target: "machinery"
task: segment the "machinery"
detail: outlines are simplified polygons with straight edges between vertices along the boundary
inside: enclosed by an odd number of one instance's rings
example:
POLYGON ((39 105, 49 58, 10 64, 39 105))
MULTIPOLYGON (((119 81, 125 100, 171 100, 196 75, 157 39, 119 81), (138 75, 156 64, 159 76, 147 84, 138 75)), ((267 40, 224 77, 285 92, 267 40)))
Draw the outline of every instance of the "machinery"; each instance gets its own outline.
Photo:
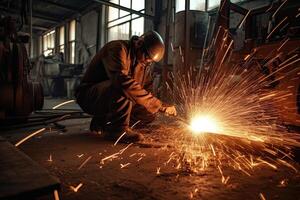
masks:
POLYGON ((29 42, 29 35, 21 35, 16 32, 16 24, 11 17, 0 18, 0 93, 0 123, 15 122, 26 119, 30 113, 36 110, 42 109, 44 100, 43 91, 41 84, 30 79, 30 74, 31 66, 29 61, 25 44, 29 42))
POLYGON ((222 0, 221 3, 215 27, 213 31, 212 40, 205 57, 205 64, 215 66, 230 67, 236 65, 245 66, 245 63, 249 69, 260 72, 270 83, 266 89, 280 94, 281 99, 271 99, 273 106, 278 113, 281 120, 286 124, 300 126, 300 60, 298 56, 300 49, 300 18, 297 18, 299 4, 287 3, 284 1, 277 1, 270 5, 263 6, 256 9, 248 10, 236 4, 231 3, 230 0, 222 0), (230 21, 231 15, 242 16, 236 26, 230 21), (247 59, 251 58, 251 62, 247 59))

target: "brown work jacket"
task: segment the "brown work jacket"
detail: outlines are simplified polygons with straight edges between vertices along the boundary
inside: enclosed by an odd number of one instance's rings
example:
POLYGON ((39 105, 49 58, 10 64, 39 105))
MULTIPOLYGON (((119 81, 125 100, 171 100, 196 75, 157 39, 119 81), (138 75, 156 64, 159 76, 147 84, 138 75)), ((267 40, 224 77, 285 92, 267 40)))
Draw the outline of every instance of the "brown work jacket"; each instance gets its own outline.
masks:
POLYGON ((143 106, 151 113, 156 113, 160 108, 162 104, 160 100, 153 96, 151 93, 144 89, 144 85, 146 80, 146 66, 140 63, 136 63, 136 58, 133 46, 133 39, 129 40, 120 40, 112 41, 106 44, 95 56, 87 68, 87 70, 82 80, 82 84, 96 84, 100 83, 104 81, 109 81, 112 87, 112 88, 121 89, 126 96, 132 101, 136 104, 139 104, 143 106))

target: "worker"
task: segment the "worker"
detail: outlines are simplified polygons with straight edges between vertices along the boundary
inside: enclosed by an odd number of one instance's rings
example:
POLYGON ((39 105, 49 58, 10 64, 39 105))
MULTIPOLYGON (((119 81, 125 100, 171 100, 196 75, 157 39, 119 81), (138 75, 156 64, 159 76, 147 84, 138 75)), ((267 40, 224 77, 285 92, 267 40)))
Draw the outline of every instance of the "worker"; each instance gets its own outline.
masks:
POLYGON ((159 111, 167 115, 176 115, 176 107, 164 104, 144 88, 147 77, 146 70, 147 72, 151 63, 160 61, 163 57, 165 49, 164 43, 160 35, 154 31, 149 31, 140 36, 134 36, 129 40, 117 40, 107 43, 94 57, 88 66, 79 86, 75 93, 77 102, 85 112, 93 116, 90 125, 90 131, 101 131, 106 139, 111 140, 116 140, 120 138, 119 142, 136 142, 143 139, 142 134, 130 128, 130 120, 134 120, 144 124, 152 122, 159 111))

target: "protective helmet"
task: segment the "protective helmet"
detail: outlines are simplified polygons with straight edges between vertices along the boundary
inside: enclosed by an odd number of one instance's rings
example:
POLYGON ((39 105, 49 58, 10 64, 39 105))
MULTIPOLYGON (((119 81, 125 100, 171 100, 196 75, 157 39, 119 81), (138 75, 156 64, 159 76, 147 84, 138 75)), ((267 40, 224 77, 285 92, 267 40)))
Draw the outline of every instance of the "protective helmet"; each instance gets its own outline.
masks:
POLYGON ((141 38, 144 42, 143 46, 145 51, 152 60, 156 62, 160 61, 163 57, 164 55, 165 47, 164 42, 160 35, 155 31, 148 31, 141 36, 141 38))

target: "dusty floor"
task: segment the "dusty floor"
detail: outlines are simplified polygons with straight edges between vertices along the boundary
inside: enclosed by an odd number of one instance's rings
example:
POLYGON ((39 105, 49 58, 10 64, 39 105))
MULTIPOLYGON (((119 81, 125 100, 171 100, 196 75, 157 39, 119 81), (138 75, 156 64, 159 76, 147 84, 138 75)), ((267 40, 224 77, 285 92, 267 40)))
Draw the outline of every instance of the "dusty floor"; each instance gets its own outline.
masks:
MULTIPOLYGON (((164 140, 156 140, 157 145, 153 146, 118 144, 114 147, 113 142, 103 141, 99 135, 90 133, 88 129, 90 119, 86 119, 76 119, 63 121, 62 124, 66 125, 66 132, 55 130, 48 130, 22 144, 19 148, 33 159, 60 179, 62 186, 60 193, 61 199, 176 199, 208 199, 213 200, 222 199, 289 199, 293 200, 300 199, 300 174, 288 168, 273 169, 267 166, 262 166, 257 168, 254 175, 250 177, 230 168, 222 170, 230 178, 226 185, 221 182, 221 173, 214 167, 210 167, 196 174, 177 170, 170 164, 164 164, 173 150, 164 140), (126 147, 128 147, 123 153, 101 162, 103 158, 118 152, 126 147), (77 187, 82 182, 82 186, 75 192, 70 187, 77 187), (285 184, 279 184, 284 179, 285 184)), ((43 127, 42 126, 8 131, 0 134, 14 144, 29 133, 43 127)), ((62 100, 48 100, 46 104, 49 108, 62 100)), ((151 135, 151 131, 144 130, 146 136, 151 135)), ((74 105, 70 105, 66 108, 74 108, 74 105)), ((162 134, 172 134, 170 131, 162 134)), ((46 197, 42 199, 51 199, 51 197, 46 197)), ((299 164, 295 163, 299 170, 299 164)))

